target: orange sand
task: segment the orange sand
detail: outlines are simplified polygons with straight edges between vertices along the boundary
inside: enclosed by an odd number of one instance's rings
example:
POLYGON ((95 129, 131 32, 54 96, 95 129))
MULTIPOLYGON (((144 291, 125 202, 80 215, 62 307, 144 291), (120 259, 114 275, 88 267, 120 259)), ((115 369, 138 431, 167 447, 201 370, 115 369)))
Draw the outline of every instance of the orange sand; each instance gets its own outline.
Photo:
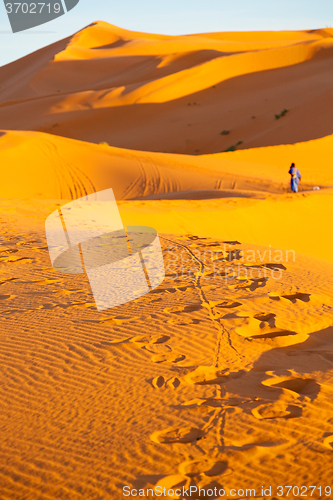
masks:
POLYGON ((0 69, 0 293, 0 364, 1 378, 0 500, 73 500, 122 499, 122 486, 137 488, 193 486, 224 488, 231 499, 231 488, 255 488, 260 499, 261 486, 272 487, 272 497, 278 498, 278 485, 330 487, 333 442, 332 407, 333 383, 333 253, 332 90, 333 29, 297 32, 213 33, 174 37, 132 32, 99 21, 72 36, 0 69), (114 191, 124 225, 152 225, 160 233, 167 276, 161 287, 139 299, 104 312, 97 312, 86 275, 64 275, 51 269, 43 227, 47 215, 70 200, 111 187, 114 191), (299 194, 289 193, 288 167, 293 160, 303 175, 299 194), (221 152, 241 141, 235 152, 221 152), (285 116, 274 118, 287 108, 285 116))
POLYGON ((323 137, 332 133, 331 93, 333 42, 333 29, 302 32, 227 33, 174 37, 131 32, 98 21, 70 38, 61 41, 0 69, 0 79, 3 83, 0 90, 0 122, 3 129, 35 130, 96 143, 106 142, 113 146, 124 148, 186 154, 218 153, 242 140, 241 149, 306 141, 323 137), (274 118, 286 108, 289 114, 278 120, 274 118), (221 135, 222 130, 230 130, 230 135, 221 135))

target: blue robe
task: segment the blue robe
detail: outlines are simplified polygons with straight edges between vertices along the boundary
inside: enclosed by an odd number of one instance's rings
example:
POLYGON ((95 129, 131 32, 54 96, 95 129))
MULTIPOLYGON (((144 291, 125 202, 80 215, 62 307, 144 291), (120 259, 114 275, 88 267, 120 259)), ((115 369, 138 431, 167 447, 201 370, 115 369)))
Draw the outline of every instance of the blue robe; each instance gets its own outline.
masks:
POLYGON ((291 176, 291 190, 294 192, 298 192, 298 188, 299 180, 301 177, 300 171, 295 167, 290 167, 289 172, 289 173, 291 176))

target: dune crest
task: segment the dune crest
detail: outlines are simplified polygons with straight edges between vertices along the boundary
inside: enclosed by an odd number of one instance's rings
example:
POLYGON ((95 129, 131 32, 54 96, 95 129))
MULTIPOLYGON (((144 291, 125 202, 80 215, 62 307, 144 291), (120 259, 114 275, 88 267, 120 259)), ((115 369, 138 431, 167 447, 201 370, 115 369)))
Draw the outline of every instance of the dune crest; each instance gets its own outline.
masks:
POLYGON ((0 131, 0 148, 2 160, 0 170, 3 181, 0 187, 0 197, 75 199, 86 194, 112 187, 118 200, 144 198, 149 199, 194 199, 209 198, 205 191, 212 192, 212 198, 232 196, 249 197, 264 197, 270 194, 282 194, 288 192, 289 182, 287 173, 291 160, 296 162, 300 168, 304 177, 303 189, 312 190, 313 186, 332 187, 333 181, 330 172, 330 152, 333 146, 333 136, 303 143, 200 156, 181 155, 128 150, 103 145, 97 145, 37 132, 13 131, 0 131), (313 168, 319 164, 321 168, 313 168))
POLYGON ((306 31, 203 34, 180 36, 156 35, 125 30, 99 20, 66 39, 0 69, 0 78, 3 83, 0 92, 0 128, 12 130, 33 130, 95 143, 104 142, 120 148, 196 155, 221 152, 237 144, 239 149, 303 142, 333 134, 332 114, 327 103, 330 98, 332 73, 333 29, 306 31), (287 114, 277 121, 276 117, 286 108, 287 114), (229 135, 220 135, 225 130, 229 131, 229 135))

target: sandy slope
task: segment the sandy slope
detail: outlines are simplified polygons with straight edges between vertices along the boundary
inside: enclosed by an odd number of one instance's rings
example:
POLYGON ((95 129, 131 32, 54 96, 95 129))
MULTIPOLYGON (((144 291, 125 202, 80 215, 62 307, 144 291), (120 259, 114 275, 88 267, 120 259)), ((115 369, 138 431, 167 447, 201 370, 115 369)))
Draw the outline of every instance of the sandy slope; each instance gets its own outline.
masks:
POLYGON ((331 29, 308 32, 256 33, 232 33, 171 37, 126 31, 106 23, 97 22, 69 38, 0 69, 1 89, 0 127, 4 129, 36 130, 96 143, 107 142, 113 146, 133 149, 188 154, 199 154, 220 152, 241 141, 240 149, 277 144, 289 144, 323 137, 332 133, 332 79, 333 33, 331 29), (284 118, 275 119, 284 109, 290 110, 284 118), (220 135, 223 130, 230 131, 229 135, 220 135))
POLYGON ((329 187, 333 185, 330 154, 333 146, 333 136, 298 144, 254 149, 249 151, 242 151, 194 157, 189 155, 175 155, 127 150, 101 145, 96 145, 40 133, 16 131, 0 131, 0 169, 2 180, 0 187, 0 196, 8 197, 61 198, 76 198, 84 194, 112 187, 118 200, 146 197, 164 198, 176 193, 186 191, 198 191, 190 196, 195 199, 202 197, 200 190, 219 190, 223 198, 223 190, 232 189, 234 196, 240 189, 252 192, 283 193, 289 189, 289 180, 288 171, 291 161, 295 162, 301 171, 303 178, 301 189, 311 189, 315 186, 329 187))
POLYGON ((224 488, 229 495, 232 488, 255 488, 260 499, 260 486, 296 485, 330 486, 333 435, 332 418, 333 351, 332 336, 333 306, 332 284, 333 264, 296 255, 296 259, 275 263, 265 256, 265 248, 212 238, 162 236, 167 275, 164 283, 153 293, 104 313, 98 313, 85 276, 55 273, 50 266, 43 229, 45 217, 65 200, 23 202, 1 200, 0 296, 1 316, 1 462, 0 482, 2 499, 121 499, 124 484, 136 489, 179 485, 224 488), (256 250, 256 263, 241 262, 241 273, 237 270, 241 256, 250 250, 256 250))
POLYGON ((333 262, 332 238, 326 229, 333 224, 332 215, 333 194, 332 189, 310 190, 313 185, 328 187, 333 184, 329 153, 332 149, 332 136, 307 143, 196 157, 132 151, 85 143, 38 133, 26 132, 6 132, 0 139, 2 183, 0 187, 0 195, 10 197, 57 198, 61 196, 74 199, 87 193, 112 188, 118 201, 126 199, 146 198, 139 203, 120 205, 123 219, 129 226, 144 223, 164 232, 178 234, 194 233, 204 236, 213 236, 232 240, 240 238, 249 243, 273 246, 284 249, 294 248, 297 252, 333 262), (302 186, 303 192, 296 196, 286 193, 288 186, 286 179, 290 158, 298 163, 305 180, 302 186), (314 168, 320 158, 322 168, 314 168))

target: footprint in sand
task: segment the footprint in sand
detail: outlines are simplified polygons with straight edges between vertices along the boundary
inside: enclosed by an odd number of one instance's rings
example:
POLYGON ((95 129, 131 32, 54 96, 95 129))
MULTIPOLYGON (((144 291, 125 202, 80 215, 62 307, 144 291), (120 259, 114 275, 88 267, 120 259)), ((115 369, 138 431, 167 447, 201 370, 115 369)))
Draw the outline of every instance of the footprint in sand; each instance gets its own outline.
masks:
POLYGON ((9 257, 7 258, 3 258, 2 257, 1 262, 8 263, 18 263, 16 262, 23 263, 30 263, 34 260, 26 257, 9 257))
POLYGON ((1 250, 0 249, 1 256, 4 255, 14 253, 16 253, 20 250, 16 249, 12 249, 6 248, 1 250))
POLYGON ((194 242, 188 245, 190 247, 220 247, 220 243, 216 241, 206 242, 199 242, 199 241, 196 243, 194 242))
MULTIPOLYGON (((116 344, 132 343, 136 344, 143 348, 147 345, 154 344, 161 344, 169 340, 170 338, 169 336, 161 334, 157 334, 155 335, 141 335, 133 337, 129 337, 122 339, 111 341, 110 340, 110 344, 113 344, 118 345, 116 344)), ((129 322, 130 321, 134 318, 128 318, 129 322)), ((120 321, 124 321, 123 319, 120 321)))
POLYGON ((67 306, 69 308, 96 308, 96 306, 95 302, 90 303, 88 302, 74 302, 67 306))
POLYGON ((172 293, 170 294, 179 293, 183 293, 190 289, 192 289, 195 287, 191 286, 175 286, 177 287, 164 288, 166 289, 158 290, 154 290, 150 292, 151 295, 165 293, 172 293))
POLYGON ((16 245, 21 246, 29 245, 33 243, 35 243, 38 241, 36 240, 29 240, 31 241, 25 240, 27 241, 21 241, 16 243, 16 245))
POLYGON ((204 399, 196 398, 192 400, 182 403, 182 406, 185 406, 189 408, 207 407, 212 408, 233 408, 238 406, 244 403, 248 403, 254 401, 250 398, 244 399, 233 397, 230 398, 212 398, 204 399))
POLYGON ((154 354, 164 354, 168 353, 172 351, 172 348, 166 344, 150 344, 142 346, 142 348, 154 354))
POLYGON ((181 382, 177 377, 173 377, 167 381, 166 384, 167 387, 172 389, 174 390, 178 388, 180 386, 181 382))
POLYGON ((153 388, 154 387, 160 389, 163 387, 170 388, 174 390, 178 388, 181 382, 180 381, 177 377, 174 377, 166 381, 164 377, 162 376, 156 376, 152 381, 153 388))
POLYGON ((230 290, 231 289, 244 289, 250 291, 254 291, 258 288, 264 287, 266 284, 269 278, 265 277, 259 278, 252 278, 248 279, 247 277, 237 277, 237 278, 240 282, 234 285, 229 285, 230 290))
POLYGON ((154 335, 148 335, 132 337, 130 340, 132 342, 139 343, 158 344, 162 344, 166 342, 170 339, 170 336, 162 334, 158 334, 154 335))
POLYGON ((102 318, 98 321, 99 323, 108 324, 120 325, 127 322, 134 321, 139 319, 139 316, 131 317, 116 316, 114 317, 110 317, 102 318))
POLYGON ((149 303, 161 302, 163 300, 162 297, 158 297, 150 296, 152 297, 147 297, 145 298, 144 296, 143 300, 144 300, 148 303, 149 303))
POLYGON ((165 362, 174 363, 178 363, 182 361, 186 358, 186 356, 178 353, 169 353, 165 354, 157 354, 153 356, 152 356, 151 360, 155 363, 161 363, 165 362))
POLYGON ((158 431, 151 434, 150 439, 154 442, 160 444, 185 443, 183 444, 196 442, 204 437, 205 433, 201 430, 197 428, 189 427, 185 427, 183 428, 175 429, 169 428, 162 431, 158 431))
POLYGON ((11 277, 9 278, 7 278, 0 280, 0 285, 2 285, 14 280, 16 280, 19 278, 11 277))
POLYGON ((279 328, 276 325, 276 315, 273 313, 269 313, 263 312, 261 313, 256 313, 244 318, 243 321, 244 324, 236 328, 235 329, 236 333, 248 339, 264 339, 280 337, 292 335, 293 336, 298 334, 293 331, 288 330, 279 328))
POLYGON ((72 308, 95 308, 96 306, 95 302, 91 303, 83 302, 75 302, 68 305, 62 305, 58 303, 55 304, 51 303, 42 304, 42 305, 37 308, 39 309, 46 309, 61 308, 65 309, 72 308))
POLYGON ((269 326, 275 326, 275 319, 276 315, 273 313, 269 313, 261 312, 263 313, 258 313, 253 316, 256 319, 262 323, 267 323, 271 325, 269 326))
POLYGON ((301 300, 303 302, 309 302, 311 294, 305 293, 293 293, 295 294, 290 294, 280 295, 281 297, 290 301, 293 303, 297 303, 297 300, 301 300))
POLYGON ((316 398, 320 391, 321 387, 315 380, 310 378, 287 377, 273 377, 262 382, 263 385, 273 388, 280 389, 287 392, 292 395, 296 398, 300 396, 307 397, 313 400, 316 398))
POLYGON ((273 403, 261 405, 253 409, 252 408, 252 413, 256 418, 261 419, 289 418, 301 417, 302 411, 302 407, 295 405, 282 403, 281 401, 277 403, 273 403))
POLYGON ((254 339, 272 339, 278 337, 292 336, 297 335, 297 333, 289 330, 275 329, 270 329, 270 331, 268 332, 250 336, 249 338, 254 339))
POLYGON ((287 270, 287 268, 282 264, 277 263, 273 263, 253 264, 246 264, 245 262, 244 266, 247 268, 260 269, 269 269, 274 271, 283 270, 287 270))
POLYGON ((165 380, 163 376, 157 376, 152 380, 152 384, 154 388, 158 388, 159 389, 165 386, 165 380))
MULTIPOLYGON (((247 442, 243 440, 237 441, 233 441, 233 444, 228 446, 229 450, 240 452, 245 452, 250 451, 253 458, 254 454, 258 459, 259 456, 266 455, 269 448, 274 449, 275 454, 287 446, 290 446, 291 444, 290 440, 282 439, 278 441, 274 440, 269 440, 264 438, 263 440, 252 442, 247 442)), ((288 418, 287 416, 283 418, 288 418)))
POLYGON ((333 434, 328 436, 324 439, 323 445, 330 450, 332 450, 333 452, 333 434))
POLYGON ((44 285, 57 283, 61 282, 60 280, 56 279, 42 279, 44 280, 39 280, 32 283, 39 285, 44 285))
POLYGON ((203 306, 211 309, 213 308, 222 309, 226 308, 227 309, 234 308, 238 307, 242 305, 242 303, 236 301, 230 300, 225 300, 221 301, 210 301, 207 303, 203 303, 203 306))
POLYGON ((173 313, 190 312, 197 311, 203 308, 201 304, 199 305, 194 305, 182 306, 178 306, 167 308, 164 309, 163 312, 168 313, 173 313))
POLYGON ((203 366, 199 366, 193 371, 185 375, 184 378, 185 381, 190 384, 199 385, 222 384, 221 383, 225 382, 226 378, 230 375, 228 371, 224 370, 218 370, 213 367, 203 366))
POLYGON ((200 238, 200 237, 195 235, 187 234, 188 235, 180 236, 179 239, 189 240, 191 241, 204 240, 208 238, 200 238))
POLYGON ((206 458, 208 459, 192 460, 187 460, 181 463, 178 468, 179 472, 181 475, 190 477, 201 476, 211 477, 218 476, 224 473, 228 468, 228 462, 224 461, 217 461, 212 459, 206 458))
POLYGON ((240 245, 241 243, 239 241, 235 240, 231 241, 226 241, 222 242, 225 244, 232 245, 240 245))
POLYGON ((167 321, 169 323, 175 325, 183 325, 196 324, 200 323, 200 321, 196 319, 190 318, 183 318, 179 317, 181 318, 174 318, 167 321))

